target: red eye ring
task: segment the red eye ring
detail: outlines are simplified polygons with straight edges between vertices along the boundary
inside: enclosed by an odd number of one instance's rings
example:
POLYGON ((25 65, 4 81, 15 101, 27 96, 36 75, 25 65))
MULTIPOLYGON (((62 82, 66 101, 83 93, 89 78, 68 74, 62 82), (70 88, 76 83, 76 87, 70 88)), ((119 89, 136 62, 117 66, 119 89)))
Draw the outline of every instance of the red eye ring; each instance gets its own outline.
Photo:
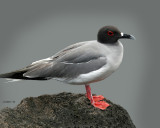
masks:
POLYGON ((108 31, 107 33, 109 36, 113 36, 114 34, 112 31, 108 31))

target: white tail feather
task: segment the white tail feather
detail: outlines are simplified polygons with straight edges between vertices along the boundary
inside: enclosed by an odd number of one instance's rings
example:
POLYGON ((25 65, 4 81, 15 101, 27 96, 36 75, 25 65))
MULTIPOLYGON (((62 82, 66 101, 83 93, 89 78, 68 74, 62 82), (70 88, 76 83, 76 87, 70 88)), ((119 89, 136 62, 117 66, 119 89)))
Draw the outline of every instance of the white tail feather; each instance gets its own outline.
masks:
POLYGON ((11 79, 7 78, 6 80, 8 80, 4 83, 16 82, 21 81, 21 79, 11 79))

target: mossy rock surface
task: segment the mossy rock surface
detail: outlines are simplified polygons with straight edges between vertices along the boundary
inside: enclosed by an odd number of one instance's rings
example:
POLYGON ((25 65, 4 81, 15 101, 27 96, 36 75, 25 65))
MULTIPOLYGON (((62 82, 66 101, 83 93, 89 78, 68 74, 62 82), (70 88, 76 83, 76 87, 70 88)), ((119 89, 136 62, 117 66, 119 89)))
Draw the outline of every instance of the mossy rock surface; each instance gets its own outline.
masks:
POLYGON ((85 94, 76 94, 63 92, 63 93, 52 95, 44 95, 37 97, 31 97, 23 99, 20 104, 16 107, 12 109, 10 108, 5 108, 0 111, 0 128, 135 128, 135 126, 132 121, 128 113, 125 109, 120 106, 115 104, 110 101, 105 99, 111 106, 110 106, 105 110, 101 110, 97 108, 95 108, 91 105, 89 100, 85 97, 85 94))

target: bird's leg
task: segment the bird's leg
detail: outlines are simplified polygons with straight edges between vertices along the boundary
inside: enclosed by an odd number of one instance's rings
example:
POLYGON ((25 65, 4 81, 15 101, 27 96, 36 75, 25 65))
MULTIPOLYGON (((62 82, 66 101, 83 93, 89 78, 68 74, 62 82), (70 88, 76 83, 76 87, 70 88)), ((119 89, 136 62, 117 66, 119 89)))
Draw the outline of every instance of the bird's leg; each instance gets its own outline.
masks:
POLYGON ((86 93, 87 91, 86 95, 88 99, 94 101, 92 100, 96 101, 99 101, 104 99, 105 98, 101 95, 96 96, 92 96, 90 85, 85 85, 86 89, 86 93))
POLYGON ((86 90, 86 94, 87 98, 91 101, 91 105, 94 101, 93 100, 93 97, 91 91, 90 85, 85 85, 86 90))
POLYGON ((111 106, 109 104, 104 101, 101 101, 105 98, 101 95, 97 96, 92 96, 90 85, 85 85, 86 91, 86 96, 91 102, 91 103, 93 106, 103 110, 107 108, 109 106, 111 106))

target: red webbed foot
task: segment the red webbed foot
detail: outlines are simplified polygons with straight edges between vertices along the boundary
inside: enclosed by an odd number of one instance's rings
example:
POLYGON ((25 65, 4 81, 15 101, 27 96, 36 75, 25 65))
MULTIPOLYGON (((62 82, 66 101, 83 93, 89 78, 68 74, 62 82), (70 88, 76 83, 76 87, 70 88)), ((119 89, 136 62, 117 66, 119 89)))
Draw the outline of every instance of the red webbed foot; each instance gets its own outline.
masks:
MULTIPOLYGON (((95 95, 93 96, 92 97, 95 102, 97 101, 100 101, 104 99, 104 96, 100 95, 95 95)), ((86 96, 89 100, 91 100, 90 96, 87 96, 87 93, 86 96)))
POLYGON ((100 101, 92 103, 94 107, 98 108, 102 110, 104 110, 108 107, 110 106, 107 102, 103 101, 100 101))
POLYGON ((109 106, 110 106, 107 102, 103 101, 104 97, 101 95, 95 96, 97 95, 93 96, 92 97, 91 90, 91 89, 89 85, 85 85, 86 89, 86 93, 87 91, 86 96, 91 102, 91 103, 93 106, 102 110, 104 110, 109 106))

